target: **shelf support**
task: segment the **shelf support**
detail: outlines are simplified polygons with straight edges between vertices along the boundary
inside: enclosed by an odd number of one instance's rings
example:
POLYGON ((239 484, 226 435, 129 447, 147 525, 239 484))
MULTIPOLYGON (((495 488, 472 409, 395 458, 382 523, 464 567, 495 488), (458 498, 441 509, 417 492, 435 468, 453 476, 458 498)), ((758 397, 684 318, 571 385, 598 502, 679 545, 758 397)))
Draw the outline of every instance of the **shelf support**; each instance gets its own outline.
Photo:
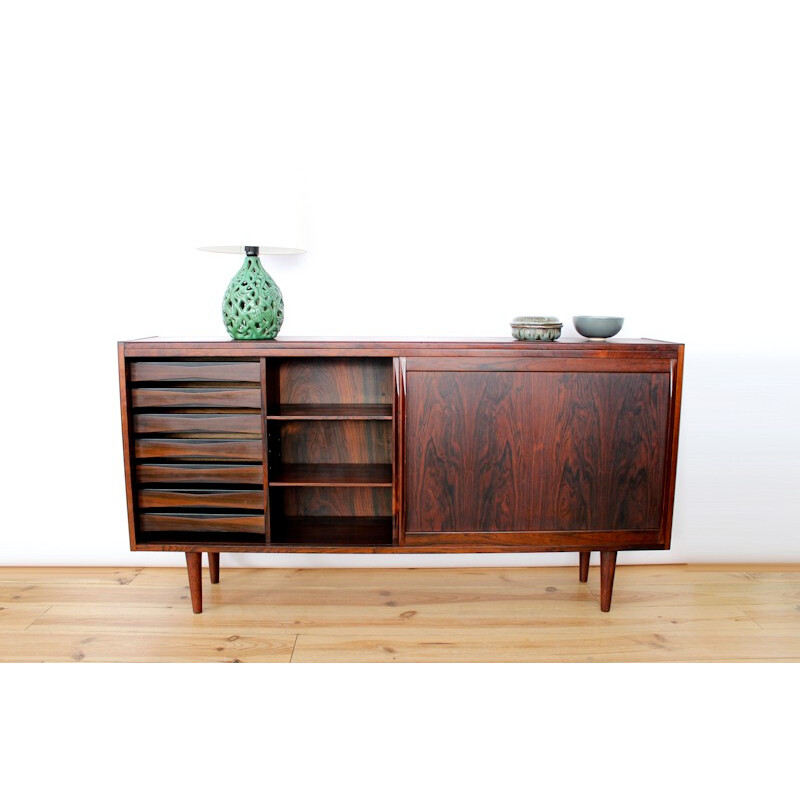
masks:
POLYGON ((196 615, 202 612, 202 595, 201 572, 201 552, 186 552, 186 558, 192 606, 193 611, 196 615))

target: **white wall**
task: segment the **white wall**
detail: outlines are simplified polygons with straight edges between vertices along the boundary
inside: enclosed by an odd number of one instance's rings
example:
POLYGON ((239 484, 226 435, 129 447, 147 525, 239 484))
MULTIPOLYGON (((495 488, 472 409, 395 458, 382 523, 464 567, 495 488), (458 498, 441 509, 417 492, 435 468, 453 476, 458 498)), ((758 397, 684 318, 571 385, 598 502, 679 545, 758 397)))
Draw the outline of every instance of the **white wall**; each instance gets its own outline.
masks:
MULTIPOLYGON (((169 3, 19 3, 4 10, 0 46, 4 88, 0 185, 2 253, 2 514, 0 564, 181 564, 182 555, 128 553, 116 376, 116 340, 149 335, 223 336, 219 302, 239 259, 197 252, 197 245, 219 243, 237 200, 257 192, 268 224, 298 209, 309 254, 272 263, 286 299, 285 335, 504 335, 516 314, 620 313, 626 316, 625 335, 683 340, 687 354, 673 550, 625 555, 623 561, 786 561, 800 558, 797 455, 800 450, 797 295, 792 281, 800 263, 800 54, 797 4, 770 2, 370 2, 169 3)), ((574 563, 575 556, 308 556, 227 556, 228 565, 409 565, 574 563)))

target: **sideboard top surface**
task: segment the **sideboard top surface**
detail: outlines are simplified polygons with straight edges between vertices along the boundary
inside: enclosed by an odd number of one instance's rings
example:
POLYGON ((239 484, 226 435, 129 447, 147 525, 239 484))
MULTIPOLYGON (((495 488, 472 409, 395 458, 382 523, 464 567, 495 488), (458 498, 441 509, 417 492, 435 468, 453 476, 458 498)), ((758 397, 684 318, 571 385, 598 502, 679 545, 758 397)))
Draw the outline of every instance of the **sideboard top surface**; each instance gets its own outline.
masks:
POLYGON ((676 357, 681 344, 653 339, 631 339, 617 338, 607 341, 591 341, 581 338, 562 338, 555 342, 525 342, 506 337, 462 338, 439 338, 433 339, 398 337, 350 337, 346 339, 331 337, 278 337, 273 340, 256 340, 236 341, 221 338, 191 339, 152 337, 119 342, 126 356, 196 356, 220 354, 257 357, 266 355, 295 354, 352 354, 394 356, 398 355, 437 354, 459 355, 472 351, 501 352, 510 354, 531 353, 565 356, 615 356, 658 355, 676 357))

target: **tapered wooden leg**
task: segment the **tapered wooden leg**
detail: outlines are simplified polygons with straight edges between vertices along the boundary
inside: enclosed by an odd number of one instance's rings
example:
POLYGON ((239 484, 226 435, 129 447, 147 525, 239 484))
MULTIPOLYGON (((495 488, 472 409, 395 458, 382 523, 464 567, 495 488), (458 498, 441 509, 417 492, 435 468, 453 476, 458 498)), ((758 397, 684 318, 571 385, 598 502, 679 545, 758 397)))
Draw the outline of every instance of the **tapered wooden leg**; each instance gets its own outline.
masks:
POLYGON ((209 552, 208 557, 210 581, 213 585, 219 583, 219 562, 220 554, 217 552, 209 552))
POLYGON ((601 551, 601 596, 600 603, 601 611, 606 612, 610 610, 614 580, 617 551, 601 551))
POLYGON ((591 552, 580 552, 579 578, 580 582, 588 582, 588 577, 591 552))
POLYGON ((186 552, 186 558, 189 581, 189 585, 191 597, 193 612, 197 614, 202 613, 202 595, 201 572, 201 559, 202 553, 198 552, 186 552))

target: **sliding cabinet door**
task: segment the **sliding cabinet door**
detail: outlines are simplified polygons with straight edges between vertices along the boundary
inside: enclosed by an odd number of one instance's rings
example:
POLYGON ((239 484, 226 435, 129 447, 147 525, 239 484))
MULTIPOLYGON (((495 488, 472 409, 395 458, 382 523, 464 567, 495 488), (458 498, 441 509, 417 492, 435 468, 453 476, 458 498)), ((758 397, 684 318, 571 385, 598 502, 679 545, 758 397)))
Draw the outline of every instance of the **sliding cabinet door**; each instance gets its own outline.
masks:
POLYGON ((669 415, 669 361, 642 371, 611 372, 612 364, 594 365, 597 360, 572 359, 572 369, 552 368, 546 359, 512 359, 515 369, 504 369, 501 360, 445 359, 416 360, 407 372, 406 421, 406 529, 407 533, 522 531, 637 531, 658 530, 661 520, 669 415))

